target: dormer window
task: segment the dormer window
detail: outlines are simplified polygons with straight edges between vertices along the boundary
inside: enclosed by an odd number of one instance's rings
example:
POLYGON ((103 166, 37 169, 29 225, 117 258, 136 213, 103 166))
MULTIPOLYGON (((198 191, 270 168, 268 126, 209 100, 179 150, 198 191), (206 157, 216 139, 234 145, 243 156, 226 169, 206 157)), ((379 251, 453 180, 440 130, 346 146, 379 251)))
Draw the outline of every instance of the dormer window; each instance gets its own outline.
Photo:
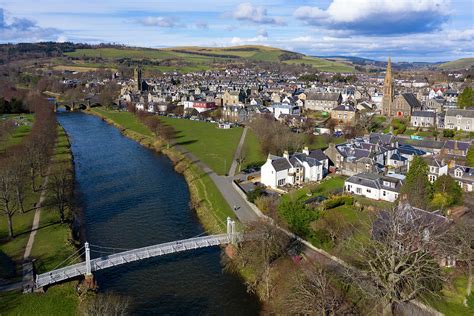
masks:
POLYGON ((455 177, 462 177, 462 171, 460 169, 456 169, 455 172, 455 177))

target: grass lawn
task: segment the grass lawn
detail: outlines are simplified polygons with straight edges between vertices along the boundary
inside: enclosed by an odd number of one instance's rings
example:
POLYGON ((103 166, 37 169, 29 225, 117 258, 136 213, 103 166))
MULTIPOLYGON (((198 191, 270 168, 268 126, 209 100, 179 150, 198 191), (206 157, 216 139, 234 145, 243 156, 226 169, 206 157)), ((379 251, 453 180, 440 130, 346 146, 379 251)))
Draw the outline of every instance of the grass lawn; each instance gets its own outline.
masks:
POLYGON ((219 129, 216 124, 205 122, 170 118, 162 116, 162 120, 176 129, 176 144, 184 147, 188 150, 217 173, 221 175, 227 173, 230 168, 236 148, 237 148, 243 129, 241 128, 219 129))
POLYGON ((433 307, 447 316, 464 315, 474 315, 474 307, 465 307, 463 304, 464 296, 467 284, 467 275, 457 273, 460 271, 455 271, 456 275, 450 271, 445 271, 449 274, 453 275, 451 282, 447 282, 444 286, 442 290, 442 296, 435 297, 433 296, 426 298, 427 302, 433 307))
POLYGON ((26 295, 16 291, 0 293, 0 309, 1 315, 56 315, 60 316, 67 315, 77 315, 77 307, 79 303, 79 299, 75 293, 75 288, 72 283, 66 283, 49 288, 46 293, 35 293, 26 295))
POLYGON ((18 119, 21 117, 30 123, 30 125, 21 125, 15 128, 14 132, 7 138, 3 140, 0 139, 0 152, 4 152, 8 147, 20 144, 24 137, 28 135, 31 130, 34 119, 34 114, 22 114, 20 115, 16 114, 14 115, 7 115, 8 120, 13 119, 18 119))
POLYGON ((245 150, 247 150, 247 157, 244 165, 242 169, 253 166, 261 166, 266 161, 266 157, 262 153, 258 139, 253 131, 249 128, 247 132, 245 140, 244 145, 245 150))
POLYGON ((321 71, 334 72, 356 72, 354 66, 338 62, 331 61, 320 58, 306 56, 301 59, 297 59, 284 61, 284 63, 291 64, 303 64, 310 65, 316 68, 321 71))
POLYGON ((319 184, 309 184, 302 188, 291 192, 282 196, 282 199, 292 198, 299 201, 305 201, 310 198, 321 195, 327 197, 344 187, 344 182, 347 177, 341 176, 328 176, 319 184))
POLYGON ((135 117, 132 113, 123 111, 108 110, 104 108, 93 108, 92 111, 95 112, 112 120, 126 129, 129 129, 146 136, 151 136, 153 135, 151 131, 135 117))

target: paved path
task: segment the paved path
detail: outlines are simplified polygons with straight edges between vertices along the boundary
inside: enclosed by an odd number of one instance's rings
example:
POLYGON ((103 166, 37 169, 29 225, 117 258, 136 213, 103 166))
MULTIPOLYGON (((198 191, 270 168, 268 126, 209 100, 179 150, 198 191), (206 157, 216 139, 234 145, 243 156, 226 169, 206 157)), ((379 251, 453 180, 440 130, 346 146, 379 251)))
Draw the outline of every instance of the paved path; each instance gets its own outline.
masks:
POLYGON ((193 163, 200 167, 206 174, 208 174, 215 184, 230 207, 234 208, 234 212, 239 220, 243 223, 247 223, 258 219, 258 217, 252 209, 247 203, 245 199, 236 191, 232 184, 232 177, 222 176, 217 175, 214 171, 201 161, 193 154, 188 151, 183 147, 179 145, 175 145, 175 148, 180 152, 188 159, 193 163))
MULTIPOLYGON (((43 205, 45 198, 46 200, 46 192, 47 192, 46 188, 49 176, 46 176, 43 182, 42 186, 42 190, 39 201, 36 208, 32 226, 31 231, 26 247, 23 258, 24 260, 28 259, 31 253, 32 247, 34 243, 36 234, 39 226, 41 213, 42 203, 43 205)), ((49 171, 48 169, 48 173, 49 175, 49 171)))
POLYGON ((249 127, 245 126, 239 143, 234 155, 232 162, 231 167, 229 171, 229 176, 231 177, 235 176, 235 173, 238 166, 238 162, 237 161, 241 153, 242 148, 244 144, 248 128, 249 127))

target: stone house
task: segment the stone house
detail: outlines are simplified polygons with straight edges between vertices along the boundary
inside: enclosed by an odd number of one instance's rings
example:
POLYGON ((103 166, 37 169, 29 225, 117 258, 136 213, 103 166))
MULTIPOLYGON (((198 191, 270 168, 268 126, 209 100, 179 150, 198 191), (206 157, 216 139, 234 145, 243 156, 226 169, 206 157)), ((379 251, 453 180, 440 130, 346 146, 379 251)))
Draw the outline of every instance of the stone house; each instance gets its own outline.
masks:
POLYGON ((431 111, 413 111, 410 118, 411 124, 412 126, 417 127, 432 127, 436 125, 436 113, 431 111))
POLYGON ((447 109, 445 117, 445 128, 448 129, 460 130, 469 131, 474 131, 474 110, 466 109, 447 109))
POLYGON ((410 117, 413 111, 422 111, 422 106, 421 104, 413 93, 404 93, 397 96, 394 101, 390 109, 390 117, 406 118, 410 117))
POLYGON ((333 109, 332 109, 330 114, 332 119, 336 120, 338 123, 338 125, 343 125, 350 124, 354 122, 356 117, 357 111, 354 106, 341 104, 333 109))
POLYGON ((330 111, 342 103, 342 97, 341 93, 316 93, 308 92, 306 95, 305 106, 304 104, 305 109, 309 110, 320 111, 330 111))

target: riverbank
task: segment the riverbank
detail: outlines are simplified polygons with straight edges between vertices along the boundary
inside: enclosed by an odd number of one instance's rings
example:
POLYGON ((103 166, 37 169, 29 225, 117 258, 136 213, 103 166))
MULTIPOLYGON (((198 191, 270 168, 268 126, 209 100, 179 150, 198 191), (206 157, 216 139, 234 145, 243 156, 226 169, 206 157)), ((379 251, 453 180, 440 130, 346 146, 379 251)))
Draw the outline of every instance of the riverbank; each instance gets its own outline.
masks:
POLYGON ((108 112, 92 110, 85 112, 99 117, 107 123, 119 129, 122 135, 136 141, 142 145, 157 152, 165 155, 173 162, 175 170, 183 175, 188 185, 191 198, 191 204, 205 230, 211 233, 223 233, 226 229, 226 221, 227 217, 236 218, 234 213, 208 174, 174 147, 167 148, 164 141, 156 138, 147 129, 132 113, 124 112, 108 112), (117 115, 122 114, 122 116, 117 115))
MULTIPOLYGON (((76 251, 72 230, 68 222, 62 224, 59 219, 59 213, 53 201, 53 191, 47 187, 45 202, 42 208, 38 229, 31 250, 30 256, 35 259, 35 266, 38 273, 42 273, 54 268, 70 255, 76 251)), ((36 293, 25 295, 18 291, 0 293, 1 315, 70 315, 75 314, 80 300, 75 293, 75 281, 51 287, 46 293, 36 293)), ((73 157, 71 152, 68 138, 63 128, 58 124, 56 145, 51 163, 50 174, 61 172, 64 167, 73 170, 73 157)), ((24 215, 25 217, 18 224, 25 225, 24 221, 29 220, 29 228, 7 244, 2 244, 2 250, 8 255, 19 262, 21 260, 18 255, 24 252, 33 221, 34 207, 24 215)), ((27 201, 33 205, 38 202, 40 193, 34 192, 27 197, 27 201)), ((68 210, 65 218, 72 218, 73 213, 68 210)))

